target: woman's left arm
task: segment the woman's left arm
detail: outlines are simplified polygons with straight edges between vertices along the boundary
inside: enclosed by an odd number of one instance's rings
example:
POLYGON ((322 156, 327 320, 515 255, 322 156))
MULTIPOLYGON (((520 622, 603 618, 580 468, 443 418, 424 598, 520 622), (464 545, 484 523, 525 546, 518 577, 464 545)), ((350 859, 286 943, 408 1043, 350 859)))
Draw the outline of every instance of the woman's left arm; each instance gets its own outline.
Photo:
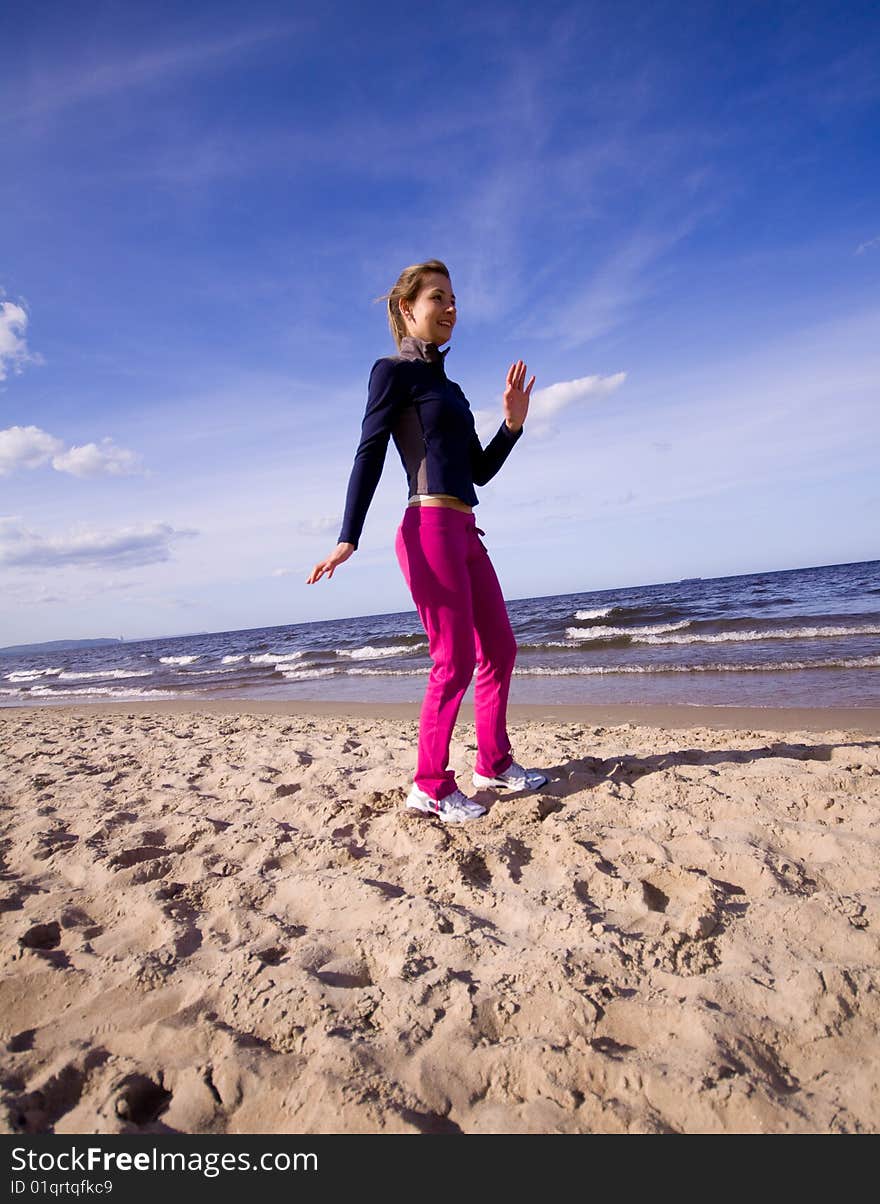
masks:
POLYGON ((505 419, 497 432, 485 449, 481 445, 475 432, 472 445, 472 476, 475 484, 483 486, 498 472, 514 445, 522 435, 523 426, 528 410, 531 391, 535 381, 534 375, 524 389, 526 366, 522 361, 517 361, 508 371, 504 396, 505 419))

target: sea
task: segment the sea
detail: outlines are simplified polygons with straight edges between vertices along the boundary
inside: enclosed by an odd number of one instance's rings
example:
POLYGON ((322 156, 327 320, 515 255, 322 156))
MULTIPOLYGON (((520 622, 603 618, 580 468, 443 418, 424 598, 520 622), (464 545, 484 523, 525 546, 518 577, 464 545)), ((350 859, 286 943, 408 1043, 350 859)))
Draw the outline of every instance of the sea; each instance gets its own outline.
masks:
MULTIPOLYGON (((527 703, 642 704, 865 707, 880 705, 880 560, 511 600, 508 609, 519 647, 510 700, 527 703)), ((426 638, 414 609, 405 612, 241 630, 117 642, 90 648, 0 652, 0 705, 20 706, 159 699, 253 699, 351 701, 420 701, 431 665, 426 638)))

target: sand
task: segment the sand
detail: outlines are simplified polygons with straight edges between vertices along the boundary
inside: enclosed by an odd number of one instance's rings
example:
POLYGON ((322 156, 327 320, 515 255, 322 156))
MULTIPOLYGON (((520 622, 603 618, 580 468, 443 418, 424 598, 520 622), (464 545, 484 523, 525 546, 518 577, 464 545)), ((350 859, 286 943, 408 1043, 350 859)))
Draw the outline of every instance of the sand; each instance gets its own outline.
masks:
MULTIPOLYGON (((118 1133, 860 1132, 880 1128, 880 889, 878 883, 880 728, 877 712, 608 711, 567 708, 513 709, 511 728, 517 760, 549 770, 551 783, 538 794, 497 798, 486 818, 455 828, 402 810, 413 768, 415 709, 239 704, 140 704, 0 710, 0 812, 4 863, 0 888, 1 1127, 5 1132, 118 1133)), ((474 751, 472 723, 463 715, 450 760, 467 786, 474 751)))

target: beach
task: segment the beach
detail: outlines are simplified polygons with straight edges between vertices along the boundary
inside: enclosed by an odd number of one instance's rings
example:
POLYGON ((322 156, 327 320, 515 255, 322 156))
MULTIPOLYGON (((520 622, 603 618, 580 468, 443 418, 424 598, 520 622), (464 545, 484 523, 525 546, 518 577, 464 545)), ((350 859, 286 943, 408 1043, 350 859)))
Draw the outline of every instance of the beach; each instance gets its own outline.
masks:
MULTIPOLYGON (((880 803, 880 709, 513 705, 509 725, 518 761, 548 771, 549 785, 531 795, 476 794, 492 806, 482 820, 451 826, 401 808, 414 766, 418 706, 408 704, 177 700, 0 709, 0 795, 4 865, 0 895, 3 1130, 14 1133, 308 1133, 871 1132, 880 1126, 878 807, 880 803)), ((473 710, 464 707, 450 761, 469 794, 474 748, 473 710)))

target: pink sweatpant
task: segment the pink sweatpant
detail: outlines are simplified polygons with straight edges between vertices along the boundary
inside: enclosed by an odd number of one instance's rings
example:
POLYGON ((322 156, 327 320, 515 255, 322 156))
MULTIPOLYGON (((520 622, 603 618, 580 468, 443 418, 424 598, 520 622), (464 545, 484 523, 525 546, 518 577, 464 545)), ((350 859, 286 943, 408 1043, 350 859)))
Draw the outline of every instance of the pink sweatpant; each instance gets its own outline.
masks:
POLYGON ((508 769, 512 761, 506 725, 507 701, 517 648, 498 580, 473 515, 444 506, 408 507, 396 535, 395 550, 428 639, 433 663, 421 711, 416 784, 433 798, 441 799, 457 788, 453 772, 447 768, 451 736, 464 694, 477 668, 474 697, 477 746, 476 772, 489 777, 508 769))

